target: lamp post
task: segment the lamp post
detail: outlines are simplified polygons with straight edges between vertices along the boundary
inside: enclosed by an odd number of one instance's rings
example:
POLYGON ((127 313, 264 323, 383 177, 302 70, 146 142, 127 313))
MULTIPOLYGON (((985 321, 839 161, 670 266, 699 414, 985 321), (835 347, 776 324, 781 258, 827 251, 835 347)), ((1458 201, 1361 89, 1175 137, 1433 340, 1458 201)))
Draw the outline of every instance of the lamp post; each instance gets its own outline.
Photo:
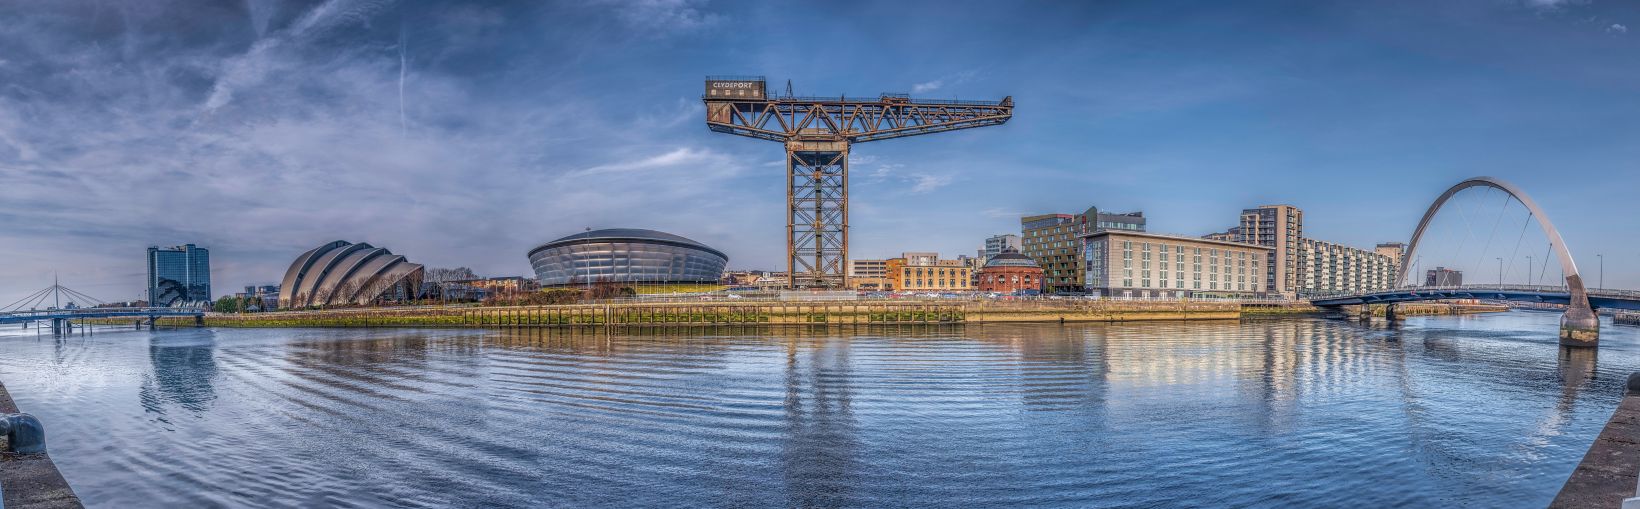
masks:
MULTIPOLYGON (((590 278, 592 273, 590 260, 583 257, 583 261, 586 268, 587 275, 586 276, 585 286, 590 292, 591 286, 591 282, 590 278)), ((591 228, 586 226, 584 232, 590 232, 591 228)))
POLYGON ((1529 286, 1535 283, 1532 278, 1532 273, 1533 257, 1530 255, 1525 256, 1528 260, 1528 278, 1527 283, 1529 286))
POLYGON ((1499 264, 1499 283, 1500 289, 1503 285, 1503 271, 1504 265, 1502 257, 1497 257, 1499 264))
POLYGON ((1599 268, 1598 281, 1597 288, 1603 288, 1603 254, 1596 254, 1599 261, 1599 268))

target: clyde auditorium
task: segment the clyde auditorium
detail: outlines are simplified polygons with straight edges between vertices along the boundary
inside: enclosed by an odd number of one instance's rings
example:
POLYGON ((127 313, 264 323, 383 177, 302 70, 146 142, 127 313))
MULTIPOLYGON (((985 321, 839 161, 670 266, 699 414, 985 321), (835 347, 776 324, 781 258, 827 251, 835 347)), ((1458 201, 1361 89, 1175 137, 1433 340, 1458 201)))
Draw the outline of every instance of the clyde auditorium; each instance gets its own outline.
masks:
POLYGON ((418 296, 424 273, 423 265, 408 262, 405 257, 366 243, 356 244, 344 241, 334 241, 308 251, 296 258, 287 270, 280 287, 279 306, 286 309, 322 306, 347 305, 363 305, 379 300, 409 300, 418 296))
POLYGON ((574 234, 542 244, 529 252, 528 256, 542 286, 560 286, 606 282, 648 284, 695 283, 715 284, 720 280, 728 258, 720 251, 682 236, 652 230, 623 228, 596 230, 574 234))

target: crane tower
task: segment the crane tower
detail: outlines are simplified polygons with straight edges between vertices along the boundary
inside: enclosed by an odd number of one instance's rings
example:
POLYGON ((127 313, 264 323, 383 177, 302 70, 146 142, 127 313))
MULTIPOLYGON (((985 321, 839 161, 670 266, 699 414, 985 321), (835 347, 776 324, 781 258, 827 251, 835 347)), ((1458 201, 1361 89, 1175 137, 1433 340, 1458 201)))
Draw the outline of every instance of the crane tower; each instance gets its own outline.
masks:
POLYGON ((787 182, 787 286, 791 288, 847 288, 848 238, 848 155, 851 144, 1002 124, 1011 118, 1013 103, 1010 96, 998 101, 914 100, 905 94, 882 94, 874 98, 846 97, 799 97, 791 95, 789 83, 785 96, 769 96, 764 78, 759 76, 707 76, 704 96, 707 126, 713 131, 784 143, 786 150, 787 182))

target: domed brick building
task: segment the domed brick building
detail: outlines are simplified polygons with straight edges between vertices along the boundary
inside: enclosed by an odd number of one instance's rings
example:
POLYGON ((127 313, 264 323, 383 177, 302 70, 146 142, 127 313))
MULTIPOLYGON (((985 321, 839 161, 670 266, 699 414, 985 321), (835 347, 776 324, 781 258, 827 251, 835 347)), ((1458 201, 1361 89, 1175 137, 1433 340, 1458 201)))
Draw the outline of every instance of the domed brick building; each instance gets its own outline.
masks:
POLYGON ((1042 287, 1044 270, 1031 258, 1013 250, 1007 250, 994 256, 983 265, 977 277, 979 291, 1015 294, 1028 291, 1040 291, 1042 287))

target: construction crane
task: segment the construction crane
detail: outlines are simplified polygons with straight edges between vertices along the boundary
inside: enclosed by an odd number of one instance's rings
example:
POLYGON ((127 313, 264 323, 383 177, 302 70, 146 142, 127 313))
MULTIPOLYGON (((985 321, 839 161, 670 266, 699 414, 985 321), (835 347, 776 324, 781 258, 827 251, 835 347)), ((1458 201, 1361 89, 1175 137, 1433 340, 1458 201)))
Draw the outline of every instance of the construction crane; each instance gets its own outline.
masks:
POLYGON ((757 76, 707 76, 704 96, 707 125, 712 131, 780 142, 786 146, 787 186, 787 287, 792 288, 846 288, 848 284, 848 154, 852 144, 1002 124, 1010 120, 1014 104, 1009 96, 1000 101, 916 100, 905 94, 882 94, 877 97, 794 97, 788 81, 785 96, 768 96, 765 77, 757 76))

